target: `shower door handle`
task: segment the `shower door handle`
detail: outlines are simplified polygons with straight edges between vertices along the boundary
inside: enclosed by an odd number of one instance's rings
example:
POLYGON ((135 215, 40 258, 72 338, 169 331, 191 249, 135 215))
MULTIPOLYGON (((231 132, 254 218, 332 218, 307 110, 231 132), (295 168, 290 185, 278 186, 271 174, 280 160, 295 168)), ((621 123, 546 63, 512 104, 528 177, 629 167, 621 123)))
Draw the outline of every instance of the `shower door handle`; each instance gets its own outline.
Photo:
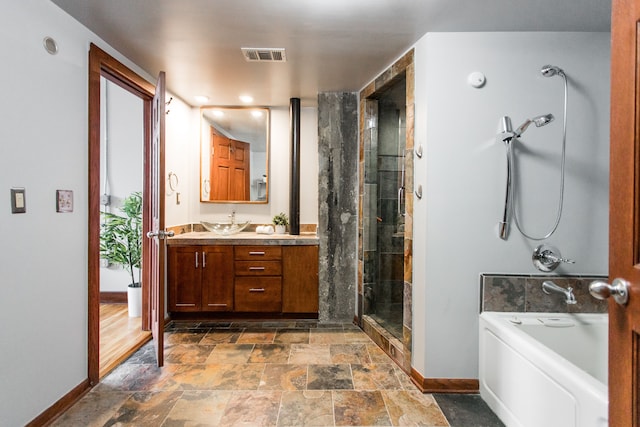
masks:
POLYGON ((400 182, 400 186, 398 190, 398 194, 397 209, 398 214, 405 218, 406 214, 406 209, 403 208, 402 205, 405 194, 405 158, 406 154, 403 150, 401 167, 400 182))
POLYGON ((404 217, 406 214, 402 208, 402 200, 404 196, 405 191, 405 187, 404 186, 400 187, 399 187, 398 191, 397 204, 397 213, 404 217))

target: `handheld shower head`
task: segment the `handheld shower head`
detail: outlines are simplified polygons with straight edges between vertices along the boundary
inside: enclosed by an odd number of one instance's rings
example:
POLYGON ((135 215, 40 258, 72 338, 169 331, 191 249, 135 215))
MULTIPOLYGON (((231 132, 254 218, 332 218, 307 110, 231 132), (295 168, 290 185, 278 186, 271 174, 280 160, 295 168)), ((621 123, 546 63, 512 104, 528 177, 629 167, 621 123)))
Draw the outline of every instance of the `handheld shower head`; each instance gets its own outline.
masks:
POLYGON ((552 114, 549 114, 545 115, 541 115, 533 118, 532 120, 537 127, 541 127, 546 125, 553 121, 555 118, 552 114))
POLYGON ((519 138, 529 126, 533 122, 537 127, 541 127, 546 125, 554 120, 554 116, 552 114, 548 114, 544 115, 537 116, 531 119, 527 119, 524 123, 515 130, 514 135, 515 138, 519 138))
POLYGON ((563 76, 564 78, 565 74, 564 71, 560 68, 556 66, 552 65, 545 65, 541 68, 541 72, 544 77, 551 77, 557 75, 563 76))

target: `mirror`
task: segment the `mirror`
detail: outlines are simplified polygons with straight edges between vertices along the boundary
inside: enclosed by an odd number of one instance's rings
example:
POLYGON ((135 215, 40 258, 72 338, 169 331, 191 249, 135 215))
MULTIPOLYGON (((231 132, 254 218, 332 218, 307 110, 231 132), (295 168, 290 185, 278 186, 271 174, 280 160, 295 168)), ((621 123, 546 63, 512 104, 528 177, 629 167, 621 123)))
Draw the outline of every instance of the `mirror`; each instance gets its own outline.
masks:
POLYGON ((268 165, 270 116, 268 108, 252 107, 222 107, 208 106, 201 108, 201 163, 200 186, 201 202, 223 203, 227 202, 238 203, 268 203, 268 165))

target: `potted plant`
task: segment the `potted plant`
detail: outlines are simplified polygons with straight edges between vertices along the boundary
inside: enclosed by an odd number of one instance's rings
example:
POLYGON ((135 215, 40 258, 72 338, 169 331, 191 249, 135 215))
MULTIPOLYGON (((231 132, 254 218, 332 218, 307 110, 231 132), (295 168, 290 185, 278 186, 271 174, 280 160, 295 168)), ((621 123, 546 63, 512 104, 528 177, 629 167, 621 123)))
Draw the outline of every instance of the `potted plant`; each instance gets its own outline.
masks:
POLYGON ((140 192, 135 192, 123 200, 123 204, 120 210, 124 216, 109 212, 102 212, 103 221, 100 236, 100 256, 111 263, 121 265, 130 275, 131 280, 128 286, 128 309, 130 317, 139 317, 141 313, 141 270, 140 272, 142 253, 142 198, 140 192), (137 269, 137 278, 134 273, 134 269, 137 269))
POLYGON ((286 230, 286 226, 288 225, 288 219, 287 215, 283 212, 280 213, 274 216, 272 221, 275 226, 275 233, 280 234, 284 234, 286 230))

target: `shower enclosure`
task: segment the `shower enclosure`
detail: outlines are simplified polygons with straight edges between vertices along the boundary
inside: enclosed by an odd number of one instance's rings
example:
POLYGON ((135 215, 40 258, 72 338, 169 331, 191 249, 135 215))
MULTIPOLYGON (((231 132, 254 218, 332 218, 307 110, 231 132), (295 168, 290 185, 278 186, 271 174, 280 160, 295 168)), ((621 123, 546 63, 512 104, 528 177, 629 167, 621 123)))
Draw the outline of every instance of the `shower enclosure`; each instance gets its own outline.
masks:
POLYGON ((406 78, 400 78, 386 90, 372 99, 367 99, 365 131, 369 133, 365 150, 364 203, 363 221, 364 271, 364 302, 363 313, 370 317, 391 334, 402 341, 403 335, 404 256, 405 204, 406 200, 405 183, 406 109, 406 78))

